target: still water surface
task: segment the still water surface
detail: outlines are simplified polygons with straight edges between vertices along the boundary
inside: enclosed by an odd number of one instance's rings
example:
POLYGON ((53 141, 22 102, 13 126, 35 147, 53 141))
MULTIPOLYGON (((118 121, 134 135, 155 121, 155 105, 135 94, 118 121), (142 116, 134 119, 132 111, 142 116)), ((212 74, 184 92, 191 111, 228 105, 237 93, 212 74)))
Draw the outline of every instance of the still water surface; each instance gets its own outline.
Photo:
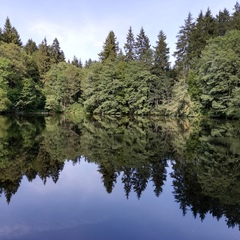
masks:
POLYGON ((239 239, 240 209, 240 195, 239 130, 237 123, 217 122, 204 123, 194 122, 162 121, 139 119, 132 122, 128 119, 121 120, 98 120, 92 121, 84 119, 77 121, 48 117, 44 118, 16 119, 1 117, 0 140, 0 151, 1 155, 0 168, 1 197, 0 202, 0 239, 74 239, 185 239, 208 239, 215 240, 239 239))

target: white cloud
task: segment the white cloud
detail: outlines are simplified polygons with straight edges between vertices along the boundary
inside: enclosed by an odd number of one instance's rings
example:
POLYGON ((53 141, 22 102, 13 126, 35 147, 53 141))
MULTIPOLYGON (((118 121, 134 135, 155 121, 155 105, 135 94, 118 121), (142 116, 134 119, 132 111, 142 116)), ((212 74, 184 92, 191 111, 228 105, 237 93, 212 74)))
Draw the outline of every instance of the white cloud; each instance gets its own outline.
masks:
POLYGON ((88 60, 86 59, 91 58, 94 60, 98 60, 97 55, 101 50, 102 45, 105 38, 106 38, 105 34, 106 30, 105 27, 100 27, 95 24, 91 24, 91 22, 86 23, 80 27, 63 25, 57 24, 50 22, 45 21, 41 21, 32 24, 29 29, 30 33, 28 34, 35 37, 32 38, 38 43, 42 41, 45 36, 50 45, 55 37, 60 41, 60 45, 66 56, 66 59, 72 60, 73 56, 75 55, 83 60, 88 60))
POLYGON ((1 225, 0 230, 0 238, 13 238, 18 237, 24 235, 29 232, 29 228, 28 227, 24 225, 17 224, 15 225, 1 225))
POLYGON ((56 32, 59 36, 61 29, 61 27, 59 25, 45 21, 41 21, 43 22, 39 22, 31 26, 30 31, 35 36, 41 37, 41 38, 45 36, 48 37, 52 38, 56 37, 56 32))

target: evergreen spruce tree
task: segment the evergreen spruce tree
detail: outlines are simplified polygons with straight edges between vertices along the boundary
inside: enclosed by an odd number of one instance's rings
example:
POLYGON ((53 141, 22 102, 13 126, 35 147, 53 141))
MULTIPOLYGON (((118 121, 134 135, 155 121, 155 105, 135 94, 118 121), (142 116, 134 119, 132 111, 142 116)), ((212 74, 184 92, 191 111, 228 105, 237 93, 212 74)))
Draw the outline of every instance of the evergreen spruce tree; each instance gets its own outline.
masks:
POLYGON ((83 66, 81 58, 80 58, 78 62, 78 66, 79 68, 83 68, 83 66))
POLYGON ((85 65, 84 66, 85 68, 89 68, 91 66, 92 62, 93 62, 91 58, 89 58, 89 59, 85 61, 85 65))
POLYGON ((88 63, 88 61, 86 59, 85 62, 84 66, 85 68, 89 68, 88 63))
POLYGON ((81 59, 77 60, 79 59, 75 56, 74 55, 72 62, 71 60, 71 64, 76 66, 77 67, 82 68, 83 67, 82 64, 81 59))
POLYGON ((120 61, 124 61, 126 57, 125 56, 121 48, 120 48, 117 55, 117 61, 119 62, 120 61))
POLYGON ((207 43, 207 41, 211 38, 216 37, 218 33, 216 20, 212 15, 212 14, 209 8, 207 11, 204 16, 202 12, 202 10, 200 13, 196 21, 196 24, 192 34, 191 35, 191 40, 190 44, 191 52, 191 58, 196 60, 196 59, 201 57, 202 56, 202 52, 207 43))
POLYGON ((73 60, 71 62, 72 65, 78 66, 78 62, 79 64, 78 59, 74 54, 73 60))
POLYGON ((204 16, 204 28, 205 34, 207 38, 207 40, 211 38, 213 38, 217 36, 218 36, 217 20, 216 19, 212 14, 210 9, 208 8, 204 16))
POLYGON ((39 44, 38 51, 36 53, 36 62, 41 76, 49 70, 51 66, 51 53, 49 45, 47 44, 47 40, 45 37, 44 40, 39 44))
POLYGON ((205 46, 206 44, 206 38, 204 28, 204 16, 202 10, 199 14, 197 19, 196 20, 194 28, 191 35, 190 40, 189 46, 191 49, 190 53, 190 57, 191 61, 195 58, 200 58, 201 56, 201 52, 205 46))
POLYGON ((163 31, 160 31, 158 36, 158 40, 156 43, 154 54, 154 60, 152 69, 152 73, 156 75, 158 77, 153 79, 151 83, 149 98, 153 105, 156 107, 160 104, 164 103, 165 102, 169 102, 171 94, 172 83, 172 79, 168 77, 170 68, 169 57, 169 49, 167 46, 166 40, 166 36, 163 31))
POLYGON ((26 68, 27 74, 27 78, 29 78, 35 82, 36 83, 41 85, 40 80, 40 75, 37 63, 35 57, 36 52, 37 54, 37 50, 33 51, 33 53, 32 54, 30 49, 26 49, 22 52, 24 56, 24 61, 26 68))
POLYGON ((240 5, 237 1, 234 7, 234 12, 232 16, 232 22, 231 26, 232 26, 231 28, 235 30, 240 30, 240 5))
POLYGON ((231 19, 229 11, 225 8, 223 11, 219 11, 219 13, 216 18, 217 18, 217 24, 218 32, 218 36, 224 36, 226 33, 230 28, 231 23, 231 19))
POLYGON ((141 61, 142 62, 151 62, 151 54, 152 56, 150 41, 146 34, 145 33, 144 28, 143 30, 143 26, 140 30, 140 33, 137 35, 135 45, 136 52, 136 56, 137 60, 141 61))
POLYGON ((134 35, 132 31, 132 30, 131 26, 128 31, 128 32, 125 45, 124 44, 125 56, 126 54, 125 58, 127 62, 131 61, 135 59, 135 40, 134 35))
POLYGON ((185 25, 183 26, 181 26, 180 30, 177 36, 178 40, 177 41, 176 50, 173 55, 175 58, 176 56, 176 66, 179 72, 181 72, 184 78, 185 78, 190 68, 191 62, 190 53, 191 51, 189 45, 190 47, 190 40, 191 36, 194 26, 192 15, 193 14, 189 13, 187 18, 185 21, 185 25))
POLYGON ((31 39, 30 38, 24 47, 24 51, 25 49, 26 53, 31 55, 38 50, 38 48, 35 42, 31 39))
POLYGON ((57 63, 65 61, 65 57, 63 51, 61 50, 59 42, 57 38, 56 37, 53 41, 52 45, 50 47, 51 62, 54 64, 58 64, 57 63))
POLYGON ((156 46, 153 48, 155 49, 154 54, 154 59, 153 68, 152 70, 154 74, 159 75, 160 75, 167 72, 170 68, 169 57, 169 49, 167 46, 166 40, 166 36, 163 31, 160 31, 158 37, 158 41, 156 42, 156 46))
POLYGON ((107 37, 103 46, 103 49, 101 53, 99 53, 100 60, 103 62, 107 60, 114 61, 116 60, 117 54, 119 50, 117 39, 113 31, 110 31, 107 37))
POLYGON ((9 18, 7 17, 4 27, 2 35, 2 40, 6 43, 13 43, 19 45, 17 46, 22 46, 22 43, 19 35, 16 29, 13 27, 12 26, 9 18))

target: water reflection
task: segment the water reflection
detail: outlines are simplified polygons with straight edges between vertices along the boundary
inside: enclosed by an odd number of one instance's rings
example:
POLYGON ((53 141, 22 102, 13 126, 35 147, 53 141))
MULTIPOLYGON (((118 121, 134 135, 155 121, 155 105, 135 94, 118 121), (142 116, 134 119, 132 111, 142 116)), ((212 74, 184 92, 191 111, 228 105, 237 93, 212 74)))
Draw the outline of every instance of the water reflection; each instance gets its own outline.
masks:
POLYGON ((60 174, 67 162, 75 164, 83 162, 96 164, 104 187, 107 193, 112 193, 117 182, 121 182, 126 198, 133 197, 140 199, 147 187, 151 186, 155 195, 160 198, 167 178, 167 168, 172 167, 171 177, 174 189, 173 195, 184 215, 190 210, 195 217, 199 217, 203 220, 208 213, 217 219, 224 217, 228 227, 240 226, 240 153, 239 148, 240 124, 236 122, 174 120, 130 119, 126 118, 112 119, 92 119, 70 120, 63 116, 50 117, 32 116, 29 118, 17 117, 0 117, 0 194, 5 197, 7 202, 11 204, 12 196, 17 192, 24 176, 30 182, 39 177, 45 185, 50 178, 54 183, 58 182, 60 174))
POLYGON ((240 181, 240 171, 239 131, 240 127, 239 122, 230 122, 210 121, 201 123, 194 131, 186 142, 186 148, 184 152, 185 160, 182 166, 180 162, 176 161, 173 168, 174 172, 172 173, 174 189, 174 195, 184 214, 190 209, 196 218, 198 214, 203 221, 207 213, 210 213, 219 220, 222 216, 226 218, 226 222, 229 227, 240 226, 240 189, 239 185, 240 181))

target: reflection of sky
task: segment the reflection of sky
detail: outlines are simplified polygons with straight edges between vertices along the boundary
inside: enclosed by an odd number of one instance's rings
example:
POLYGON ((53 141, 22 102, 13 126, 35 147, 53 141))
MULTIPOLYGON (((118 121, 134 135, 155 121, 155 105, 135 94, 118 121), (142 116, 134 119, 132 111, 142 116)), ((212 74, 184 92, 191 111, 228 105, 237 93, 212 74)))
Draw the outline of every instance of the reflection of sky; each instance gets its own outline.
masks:
POLYGON ((159 198, 155 197, 153 190, 152 183, 150 182, 147 189, 144 191, 140 200, 138 200, 135 193, 131 192, 129 200, 126 200, 122 184, 120 178, 116 186, 111 194, 107 194, 101 182, 101 176, 97 171, 96 165, 83 162, 79 165, 72 166, 68 161, 60 175, 59 181, 55 184, 49 179, 45 186, 40 179, 35 179, 30 183, 24 178, 18 192, 13 196, 9 205, 7 205, 3 196, 0 200, 0 239, 22 239, 27 240, 42 239, 46 240, 51 239, 82 239, 159 239, 196 240, 209 239, 213 240, 238 239, 240 235, 237 229, 228 229, 223 219, 218 222, 209 215, 202 223, 199 219, 195 219, 189 211, 184 218, 178 205, 174 203, 174 199, 172 193, 171 181, 167 182, 163 189, 163 193, 159 198))

